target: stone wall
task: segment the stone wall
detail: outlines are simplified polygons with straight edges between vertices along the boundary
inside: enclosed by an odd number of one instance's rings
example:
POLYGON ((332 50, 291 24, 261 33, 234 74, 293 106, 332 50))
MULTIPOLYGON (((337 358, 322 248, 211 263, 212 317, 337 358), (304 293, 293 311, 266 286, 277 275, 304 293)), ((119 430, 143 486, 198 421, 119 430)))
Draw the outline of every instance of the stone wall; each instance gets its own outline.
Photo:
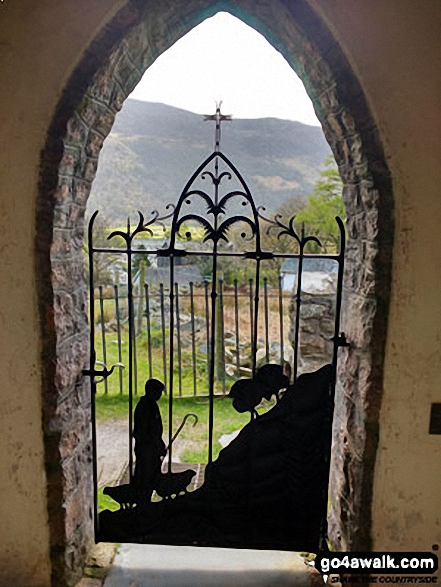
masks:
MULTIPOLYGON (((93 43, 74 73, 60 102, 49 133, 42 163, 37 225, 46 227, 38 243, 39 294, 44 343, 44 424, 50 501, 49 516, 54 583, 58 585, 74 581, 91 537, 90 409, 87 382, 81 375, 86 364, 88 347, 82 250, 85 205, 97 167, 100 148, 111 128, 116 113, 147 67, 163 51, 195 25, 221 8, 216 2, 191 0, 178 8, 174 2, 148 3, 141 9, 136 2, 121 11, 93 43)), ((341 51, 327 28, 303 1, 292 3, 239 0, 221 5, 265 35, 285 56, 304 82, 312 98, 345 182, 345 199, 349 212, 348 292, 358 292, 348 303, 348 319, 352 320, 354 313, 360 315, 367 328, 358 331, 359 348, 365 349, 369 357, 364 369, 368 380, 360 382, 352 375, 359 366, 359 356, 356 351, 345 365, 352 377, 343 379, 347 397, 355 396, 360 412, 355 418, 364 431, 363 402, 370 393, 380 398, 390 258, 385 248, 379 257, 377 241, 383 238, 384 226, 378 219, 377 209, 382 198, 389 241, 393 230, 387 203, 390 197, 388 178, 376 132, 358 83, 341 51), (376 288, 380 279, 384 303, 372 305, 365 287, 376 288), (382 335, 370 336, 376 323, 383 327, 382 335), (376 166, 371 169, 369 156, 374 152, 376 166), (376 370, 372 377, 371 363, 376 370)), ((348 520, 342 511, 337 512, 338 532, 345 536, 344 546, 369 545, 371 473, 373 461, 359 461, 360 448, 355 455, 350 451, 346 460, 336 462, 334 490, 340 493, 346 469, 353 467, 350 488, 350 499, 363 502, 367 507, 356 507, 355 518, 348 520), (362 494, 359 481, 363 478, 368 488, 362 494), (358 518, 363 518, 363 532, 359 532, 358 518)), ((355 413, 341 413, 344 421, 354 421, 355 413)), ((349 424, 350 434, 360 437, 360 432, 349 424)))
MULTIPOLYGON (((73 88, 56 114, 42 162, 40 190, 45 196, 38 200, 38 225, 53 227, 47 243, 40 237, 39 246, 44 252, 39 258, 41 314, 44 318, 44 427, 48 484, 48 505, 53 585, 75 585, 80 576, 87 553, 93 541, 93 490, 90 383, 81 372, 89 366, 89 327, 87 317, 87 292, 84 274, 84 218, 87 200, 96 171, 100 149, 113 123, 115 114, 136 82, 124 79, 130 70, 125 66, 126 54, 122 46, 111 54, 109 72, 97 74, 89 91, 85 94, 87 84, 82 76, 73 81, 73 88), (55 178, 51 173, 57 160, 55 178), (50 250, 44 251, 46 243, 50 250)), ((117 31, 121 36, 136 17, 136 13, 126 10, 120 13, 116 22, 103 35, 101 52, 111 51, 117 31)), ((100 54, 92 49, 83 62, 83 77, 93 76, 96 72, 100 54)))
MULTIPOLYGON (((237 14, 260 30, 274 31, 271 40, 303 75, 326 129, 332 126, 331 110, 345 119, 347 110, 355 123, 352 131, 337 130, 333 150, 344 169, 347 200, 353 221, 346 288, 344 328, 353 347, 342 351, 335 443, 332 525, 345 541, 357 547, 357 536, 373 536, 373 550, 422 551, 441 541, 439 474, 441 467, 440 435, 428 435, 430 404, 441 400, 440 232, 441 137, 439 118, 441 44, 439 0, 373 0, 364 3, 347 0, 289 0, 283 13, 287 31, 296 23, 313 54, 306 65, 283 37, 298 37, 297 33, 282 34, 279 24, 270 27, 280 3, 258 0, 237 14), (321 57, 333 73, 325 88, 316 86, 314 60, 321 69, 321 57), (394 234, 392 303, 387 323, 389 272, 392 234, 394 234), (392 173, 395 210, 392 214, 388 168, 392 173), (371 474, 374 458, 373 526, 371 522, 371 474), (379 398, 381 402, 380 428, 378 422, 379 398), (379 434, 378 450, 373 449, 379 434)), ((139 0, 25 0, 0 2, 2 58, 0 62, 1 126, 0 190, 1 208, 0 255, 1 259, 0 304, 2 375, 0 447, 0 478, 2 533, 0 560, 0 585, 49 587, 49 523, 53 537, 63 520, 63 481, 58 463, 57 431, 51 429, 50 407, 63 392, 54 387, 56 358, 50 251, 58 170, 67 125, 100 67, 104 67, 115 45, 122 42, 131 26, 134 7, 143 7, 153 23, 163 22, 152 10, 172 5, 185 33, 192 24, 185 11, 190 2, 139 0), (45 407, 46 468, 43 461, 42 403, 45 407), (46 152, 39 195, 37 183, 42 148, 46 152), (49 487, 50 515, 47 511, 46 476, 56 483, 56 492, 49 487), (130 4, 131 13, 115 14, 124 4, 130 4), (47 204, 48 215, 34 214, 47 204)), ((209 16, 208 2, 199 2, 209 16)), ((51 584, 61 587, 63 582, 54 578, 51 584)), ((72 271, 67 253, 63 262, 72 271)), ((225 1, 215 5, 225 9, 225 1)))
MULTIPOLYGON (((298 374, 313 371, 328 363, 332 362, 333 344, 332 339, 335 327, 336 289, 337 277, 336 273, 304 273, 302 283, 301 307, 299 331, 299 355, 298 374)), ((290 309, 291 326, 289 336, 290 342, 294 345, 295 335, 296 299, 294 288, 291 300, 290 309)))

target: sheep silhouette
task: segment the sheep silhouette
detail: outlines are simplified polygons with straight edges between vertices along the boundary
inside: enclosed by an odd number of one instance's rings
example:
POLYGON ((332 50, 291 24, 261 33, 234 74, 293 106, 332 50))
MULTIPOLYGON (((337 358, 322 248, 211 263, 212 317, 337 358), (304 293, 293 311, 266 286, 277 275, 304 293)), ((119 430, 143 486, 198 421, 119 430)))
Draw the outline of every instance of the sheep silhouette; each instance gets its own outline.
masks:
MULTIPOLYGON (((158 496, 164 499, 168 499, 173 496, 176 496, 182 493, 186 493, 187 489, 196 473, 191 468, 181 472, 161 474, 157 477, 154 483, 154 488, 158 496)), ((131 509, 139 503, 139 489, 133 485, 129 484, 123 484, 123 485, 111 487, 105 487, 102 494, 110 496, 123 510, 131 509)))
POLYGON ((133 485, 127 484, 123 484, 123 485, 111 487, 104 487, 103 494, 111 497, 114 501, 118 503, 121 509, 132 509, 137 502, 136 491, 133 485))
POLYGON ((177 496, 181 493, 186 493, 187 489, 196 473, 192 469, 188 469, 182 472, 161 474, 156 480, 155 485, 155 490, 158 496, 167 499, 173 496, 177 496))
POLYGON ((233 408, 240 413, 249 411, 252 419, 258 415, 256 409, 263 399, 270 400, 274 394, 278 398, 279 391, 288 387, 289 383, 289 378, 284 373, 284 369, 282 365, 272 364, 265 364, 257 372, 254 378, 242 378, 234 383, 228 395, 233 401, 233 408))
POLYGON ((253 379, 242 378, 234 383, 228 395, 233 401, 232 403, 233 407, 237 412, 242 413, 249 411, 252 419, 257 413, 255 409, 262 399, 262 396, 253 379))

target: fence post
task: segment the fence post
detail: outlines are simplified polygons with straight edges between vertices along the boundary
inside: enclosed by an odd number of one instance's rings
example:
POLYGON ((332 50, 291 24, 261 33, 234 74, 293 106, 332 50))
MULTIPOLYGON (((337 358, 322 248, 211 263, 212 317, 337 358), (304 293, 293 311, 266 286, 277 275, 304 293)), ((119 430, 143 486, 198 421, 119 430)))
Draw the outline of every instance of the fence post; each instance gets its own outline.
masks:
MULTIPOLYGON (((107 357, 106 346, 105 325, 104 321, 103 286, 99 285, 99 292, 100 314, 100 320, 102 339, 102 346, 103 362, 107 369, 107 357)), ((106 377, 104 380, 105 394, 108 394, 108 382, 106 377)), ((91 326, 94 327, 94 325, 91 326)))
POLYGON ((208 281, 205 280, 204 283, 205 310, 206 328, 206 343, 207 361, 207 365, 208 369, 207 370, 208 382, 209 384, 210 362, 210 334, 209 311, 209 298, 208 285, 208 281))
MULTIPOLYGON (((163 369, 163 374, 165 390, 165 394, 167 394, 167 373, 166 350, 166 346, 165 323, 165 317, 164 294, 164 290, 163 283, 160 283, 159 289, 160 299, 161 319, 162 341, 162 347, 163 369)), ((172 307, 170 311, 173 311, 172 307)))
MULTIPOLYGON (((119 296, 118 285, 114 285, 114 291, 115 309, 117 328, 118 355, 118 361, 122 364, 122 351, 121 328, 120 317, 119 300, 119 296)), ((119 384, 120 394, 123 395, 123 376, 122 369, 118 369, 119 373, 119 384)))
POLYGON ((135 317, 135 306, 132 301, 133 307, 133 323, 131 331, 132 335, 133 342, 132 340, 133 354, 133 370, 134 390, 134 394, 137 395, 138 387, 138 383, 137 360, 137 342, 136 338, 135 317))
POLYGON ((151 330, 150 307, 149 290, 149 286, 146 282, 144 285, 145 296, 146 312, 147 339, 148 354, 149 370, 149 379, 153 378, 152 369, 152 353, 151 334, 151 330))
MULTIPOLYGON (((254 341, 253 343, 254 335, 254 328, 253 305, 253 279, 249 279, 249 300, 250 322, 250 354, 252 365, 253 363, 253 357, 254 341)), ((254 377, 254 372, 253 375, 254 377)))
POLYGON ((193 282, 190 282, 190 303, 191 325, 192 347, 192 353, 193 375, 193 391, 194 395, 197 395, 197 378, 196 374, 197 370, 196 345, 195 337, 194 304, 194 286, 193 282))
POLYGON ((235 332, 236 354, 236 376, 240 378, 240 357, 239 334, 239 319, 238 296, 238 282, 236 278, 234 281, 234 297, 235 319, 235 332))
POLYGON ((279 275, 278 280, 278 286, 279 308, 279 313, 280 335, 280 361, 283 366, 284 364, 284 340, 283 317, 283 298, 282 279, 283 279, 281 275, 279 275))
POLYGON ((137 312, 138 310, 137 319, 137 326, 136 333, 138 337, 142 330, 142 320, 144 307, 143 285, 145 284, 146 272, 146 261, 142 260, 140 263, 139 284, 138 289, 138 299, 137 312))
POLYGON ((265 351, 266 363, 269 363, 270 358, 269 347, 269 327, 268 304, 268 280, 265 276, 263 281, 264 285, 264 307, 265 329, 265 351))
POLYGON ((222 384, 222 391, 224 395, 226 390, 225 371, 225 351, 224 328, 224 318, 223 295, 223 279, 219 279, 219 303, 217 307, 216 336, 216 362, 217 378, 222 384))
MULTIPOLYGON (((175 283, 175 295, 176 317, 176 333, 177 343, 178 365, 178 373, 179 391, 179 395, 182 396, 182 355, 181 344, 180 321, 179 294, 178 283, 175 283)), ((170 334, 173 336, 173 333, 170 334)), ((173 309, 170 310, 173 311, 173 309)))

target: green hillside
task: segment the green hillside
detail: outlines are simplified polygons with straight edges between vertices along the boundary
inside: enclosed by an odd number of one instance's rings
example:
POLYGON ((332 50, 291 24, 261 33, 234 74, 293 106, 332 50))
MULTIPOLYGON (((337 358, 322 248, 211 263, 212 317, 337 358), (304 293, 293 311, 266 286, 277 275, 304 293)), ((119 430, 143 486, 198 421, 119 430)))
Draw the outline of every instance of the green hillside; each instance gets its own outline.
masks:
MULTIPOLYGON (((89 214, 97 209, 101 210, 112 223, 120 223, 138 210, 148 213, 155 208, 163 210, 167 203, 176 201, 188 178, 213 149, 214 124, 204 121, 202 116, 162 104, 127 100, 122 110, 117 116, 112 132, 106 140, 100 156, 97 175, 93 185, 88 207, 89 214)), ((304 197, 308 196, 326 157, 331 152, 320 128, 299 123, 271 118, 252 120, 235 120, 222 124, 222 149, 240 171, 250 188, 258 205, 264 204, 270 211, 274 211, 293 196, 304 197)))

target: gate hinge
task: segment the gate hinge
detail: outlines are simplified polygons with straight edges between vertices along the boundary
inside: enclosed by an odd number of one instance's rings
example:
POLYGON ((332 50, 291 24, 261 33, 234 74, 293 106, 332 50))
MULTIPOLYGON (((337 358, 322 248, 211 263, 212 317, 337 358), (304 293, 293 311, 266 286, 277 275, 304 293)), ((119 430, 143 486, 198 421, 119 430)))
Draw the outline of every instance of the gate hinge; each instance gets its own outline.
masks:
POLYGON ((336 342, 338 347, 349 347, 350 343, 346 340, 346 336, 344 332, 341 332, 338 336, 334 336, 330 339, 332 342, 336 342))

